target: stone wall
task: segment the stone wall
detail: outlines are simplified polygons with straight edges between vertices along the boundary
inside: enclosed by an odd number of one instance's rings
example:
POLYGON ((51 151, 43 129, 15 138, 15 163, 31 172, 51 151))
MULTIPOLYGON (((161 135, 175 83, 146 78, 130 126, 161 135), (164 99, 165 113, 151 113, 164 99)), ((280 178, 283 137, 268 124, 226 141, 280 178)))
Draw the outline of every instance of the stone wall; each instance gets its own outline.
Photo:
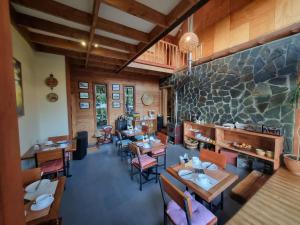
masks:
POLYGON ((300 34, 295 35, 237 53, 193 67, 192 74, 188 77, 186 71, 179 72, 171 76, 160 81, 160 86, 174 85, 175 89, 179 87, 181 82, 186 82, 178 91, 178 121, 189 120, 196 115, 207 122, 219 123, 232 122, 263 124, 267 126, 278 127, 282 127, 286 138, 285 147, 286 152, 292 151, 292 142, 294 122, 294 115, 295 111, 290 103, 290 92, 296 87, 298 71, 298 63, 300 59, 300 34))

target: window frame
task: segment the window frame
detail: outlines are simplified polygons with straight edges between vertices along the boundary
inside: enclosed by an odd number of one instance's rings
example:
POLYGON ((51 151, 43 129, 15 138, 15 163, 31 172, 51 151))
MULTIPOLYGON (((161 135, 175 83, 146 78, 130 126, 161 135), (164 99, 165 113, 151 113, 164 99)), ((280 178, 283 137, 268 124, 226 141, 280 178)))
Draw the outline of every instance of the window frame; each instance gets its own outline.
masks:
POLYGON ((93 112, 95 124, 95 130, 99 130, 98 126, 97 125, 97 121, 96 104, 96 86, 99 85, 105 86, 106 90, 106 100, 107 104, 106 102, 107 118, 107 124, 105 125, 109 125, 110 123, 110 116, 109 118, 110 113, 109 108, 109 104, 108 85, 105 83, 93 83, 93 94, 94 108, 93 112))
POLYGON ((133 89, 133 107, 134 107, 133 111, 137 110, 136 109, 136 86, 134 85, 128 84, 124 84, 123 87, 123 109, 124 113, 127 113, 126 109, 125 98, 126 97, 125 94, 125 89, 129 87, 132 87, 133 89))

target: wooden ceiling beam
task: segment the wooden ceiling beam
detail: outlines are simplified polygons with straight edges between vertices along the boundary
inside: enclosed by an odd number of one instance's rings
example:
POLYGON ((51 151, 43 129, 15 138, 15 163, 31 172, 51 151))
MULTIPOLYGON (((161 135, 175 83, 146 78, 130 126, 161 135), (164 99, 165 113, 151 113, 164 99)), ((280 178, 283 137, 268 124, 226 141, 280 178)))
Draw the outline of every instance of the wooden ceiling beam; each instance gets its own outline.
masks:
MULTIPOLYGON (((52 22, 35 17, 20 13, 16 13, 15 23, 20 26, 26 27, 28 28, 32 28, 60 35, 77 39, 87 41, 89 37, 89 33, 88 32, 52 22)), ((100 44, 118 49, 124 50, 133 53, 137 52, 136 51, 136 46, 131 44, 110 38, 103 36, 99 35, 95 35, 94 38, 94 42, 98 44, 100 44)))
MULTIPOLYGON (((112 71, 116 70, 117 66, 117 65, 106 64, 102 62, 94 62, 90 60, 89 64, 87 65, 90 67, 98 67, 104 69, 110 70, 112 71)), ((70 61, 71 65, 84 66, 85 66, 85 60, 75 59, 71 59, 70 61)))
MULTIPOLYGON (((91 14, 74 8, 52 0, 10 0, 13 2, 24 6, 33 9, 64 19, 81 24, 88 26, 90 26, 92 21, 92 16, 91 14)), ((98 17, 97 22, 96 28, 104 30, 113 33, 117 34, 136 40, 144 42, 149 42, 148 34, 144 32, 128 27, 118 23, 107 20, 103 18, 98 17)))
MULTIPOLYGON (((34 43, 38 43, 43 45, 61 48, 78 52, 82 52, 86 53, 86 47, 81 46, 79 42, 72 41, 60 38, 55 37, 51 37, 46 35, 34 33, 30 32, 30 40, 34 43)), ((103 56, 103 57, 119 59, 124 60, 128 60, 130 55, 129 54, 116 51, 103 48, 100 47, 91 51, 91 54, 98 56, 103 56)))
MULTIPOLYGON (((69 50, 64 49, 50 46, 46 46, 41 44, 36 44, 35 49, 38 51, 55 54, 63 55, 70 58, 84 60, 85 58, 85 54, 86 53, 69 50)), ((103 57, 101 56, 90 55, 90 59, 88 59, 92 62, 109 64, 114 65, 122 65, 125 61, 117 59, 103 57)))
POLYGON ((167 21, 169 25, 167 28, 162 28, 159 26, 157 26, 151 31, 149 36, 150 40, 146 45, 141 45, 139 44, 138 48, 138 52, 125 63, 117 72, 119 72, 122 70, 129 64, 137 58, 151 47, 161 39, 169 33, 182 22, 208 2, 208 0, 181 0, 175 7, 167 16, 167 21))
POLYGON ((97 22, 98 15, 101 3, 101 0, 94 0, 93 10, 92 17, 92 21, 90 29, 89 40, 87 44, 87 50, 85 62, 85 66, 87 67, 88 63, 88 61, 93 44, 95 33, 96 26, 97 22))
POLYGON ((145 5, 134 0, 125 0, 127 1, 121 0, 104 0, 104 4, 105 3, 111 6, 119 9, 127 13, 145 20, 157 25, 164 27, 168 26, 167 25, 167 19, 165 15, 145 5))

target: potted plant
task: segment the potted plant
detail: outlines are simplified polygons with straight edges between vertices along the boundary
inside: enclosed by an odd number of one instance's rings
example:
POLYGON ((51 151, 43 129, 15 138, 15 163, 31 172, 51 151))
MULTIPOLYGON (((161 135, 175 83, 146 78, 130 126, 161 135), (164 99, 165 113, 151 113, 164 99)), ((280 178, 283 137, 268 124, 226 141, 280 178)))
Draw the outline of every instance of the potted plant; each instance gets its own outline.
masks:
MULTIPOLYGON (((287 168, 293 173, 297 175, 300 175, 300 129, 299 127, 297 134, 294 135, 298 135, 298 139, 299 141, 297 150, 296 154, 285 154, 284 157, 284 162, 287 168)), ((292 105, 296 110, 299 109, 300 93, 300 81, 297 86, 291 93, 291 103, 292 105)))

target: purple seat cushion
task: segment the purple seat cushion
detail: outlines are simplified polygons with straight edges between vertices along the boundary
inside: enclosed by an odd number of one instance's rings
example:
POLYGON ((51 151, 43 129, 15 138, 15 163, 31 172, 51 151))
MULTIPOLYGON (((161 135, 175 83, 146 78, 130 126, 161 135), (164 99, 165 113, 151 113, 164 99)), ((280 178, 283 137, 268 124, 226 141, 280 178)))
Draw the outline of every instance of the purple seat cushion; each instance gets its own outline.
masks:
POLYGON ((142 167, 140 168, 144 168, 151 164, 156 162, 156 159, 153 158, 145 154, 143 155, 141 155, 140 158, 141 165, 139 165, 139 162, 137 157, 132 160, 132 163, 136 165, 142 167))
POLYGON ((44 174, 56 172, 64 170, 63 169, 63 160, 61 159, 56 159, 58 160, 53 160, 45 162, 41 164, 40 163, 41 170, 44 174))
POLYGON ((163 148, 161 149, 154 150, 150 153, 155 156, 156 155, 157 155, 161 154, 165 152, 165 149, 163 148))
MULTIPOLYGON (((192 211, 191 224, 194 225, 205 225, 212 221, 215 217, 216 216, 207 209, 207 208, 197 201, 191 196, 189 192, 185 191, 187 192, 184 192, 185 195, 190 197, 192 205, 192 211)), ((167 209, 167 213, 172 220, 176 225, 187 225, 187 221, 186 214, 183 209, 182 210, 175 201, 171 200, 168 204, 167 209)))

